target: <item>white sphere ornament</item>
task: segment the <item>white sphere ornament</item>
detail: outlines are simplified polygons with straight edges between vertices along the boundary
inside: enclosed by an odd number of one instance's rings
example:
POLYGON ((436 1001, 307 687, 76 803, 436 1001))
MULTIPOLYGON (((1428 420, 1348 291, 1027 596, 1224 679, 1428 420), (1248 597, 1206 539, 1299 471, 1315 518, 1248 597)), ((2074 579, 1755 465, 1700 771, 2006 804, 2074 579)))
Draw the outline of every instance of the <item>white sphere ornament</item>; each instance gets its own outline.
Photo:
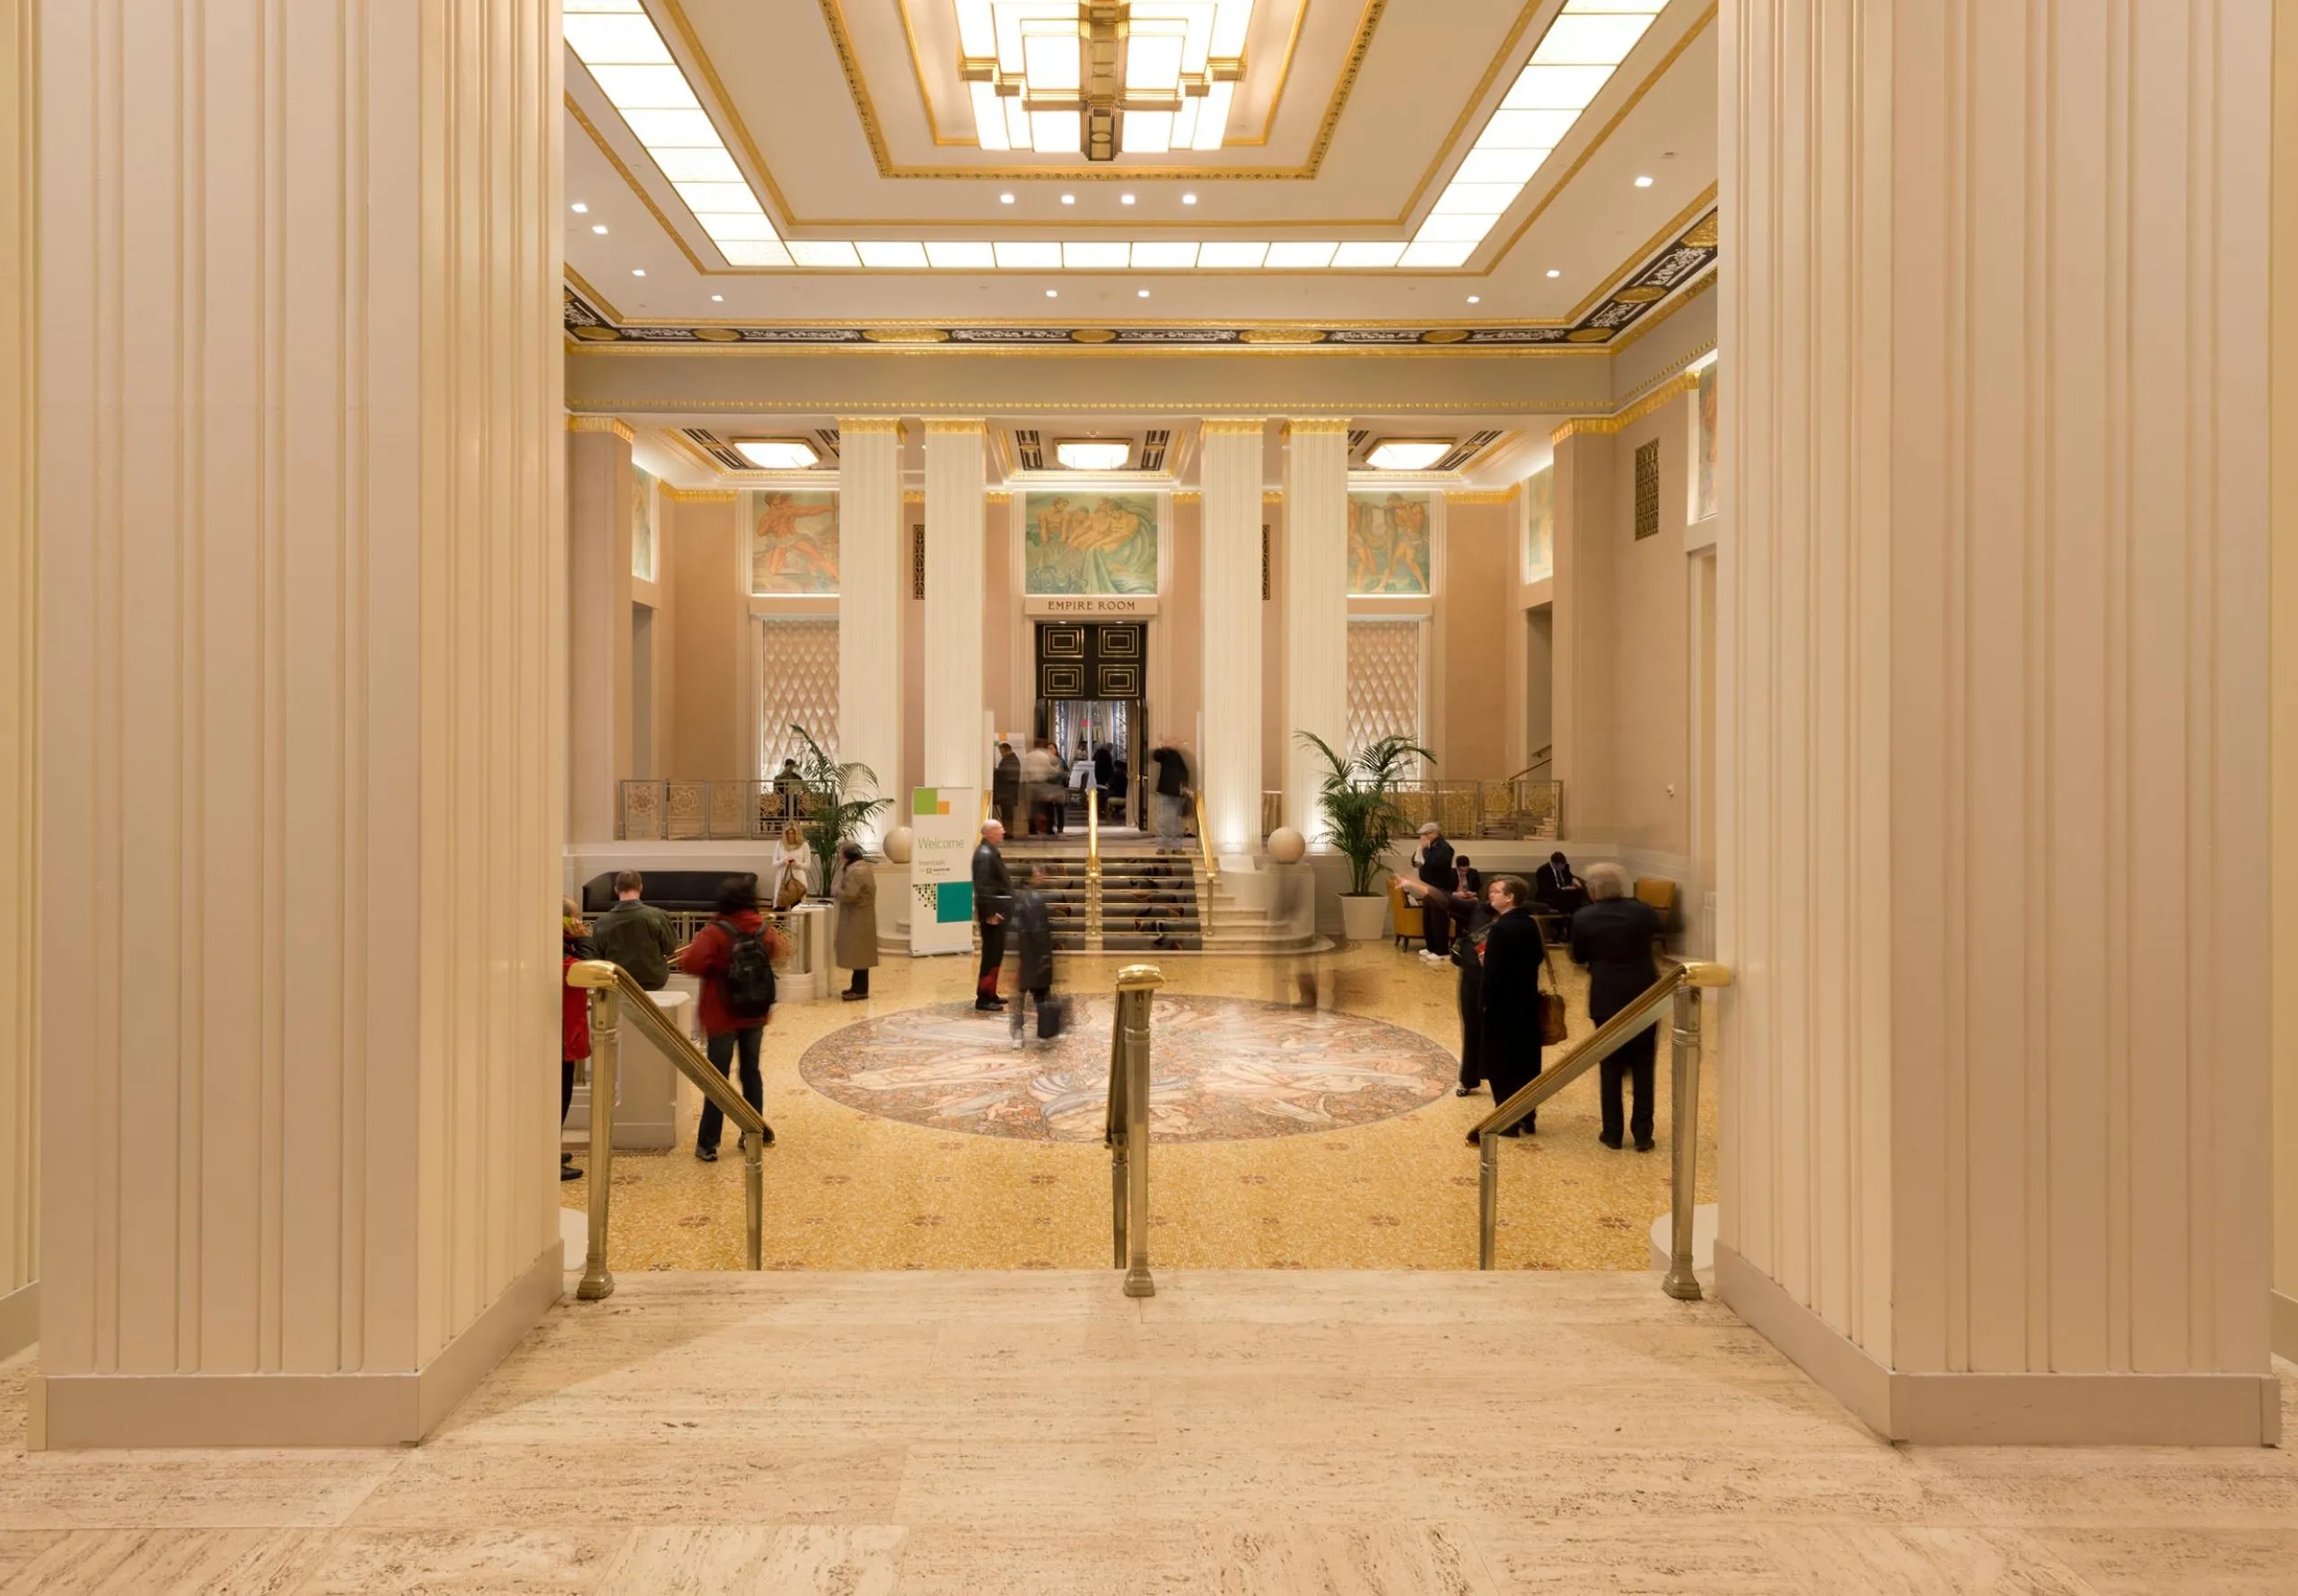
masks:
POLYGON ((1267 853, 1272 861, 1284 864, 1296 864, 1304 857, 1307 846, 1305 838, 1298 829, 1285 825, 1275 829, 1267 839, 1267 853))
POLYGON ((913 832, 909 827, 897 827, 887 832, 883 839, 882 847, 885 856, 891 862, 901 864, 910 862, 912 855, 913 832))

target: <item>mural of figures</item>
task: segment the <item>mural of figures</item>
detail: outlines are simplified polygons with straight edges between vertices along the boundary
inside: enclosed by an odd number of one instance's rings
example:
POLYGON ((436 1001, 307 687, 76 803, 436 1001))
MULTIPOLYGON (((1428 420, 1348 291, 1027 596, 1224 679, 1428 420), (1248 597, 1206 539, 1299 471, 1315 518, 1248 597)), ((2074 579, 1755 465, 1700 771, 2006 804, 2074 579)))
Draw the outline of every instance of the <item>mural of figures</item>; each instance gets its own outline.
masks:
POLYGON ((1553 574, 1554 544, 1554 474, 1552 466, 1533 474, 1526 482, 1527 549, 1526 554, 1526 580, 1537 582, 1553 574))
POLYGON ((1158 506, 1155 495, 1107 494, 1089 491, 1028 494, 1024 501, 1026 592, 1041 595, 1085 594, 1149 596, 1158 592, 1158 506))
POLYGON ((1347 538, 1348 593, 1362 596, 1428 593, 1431 590, 1431 495, 1374 491, 1349 493, 1347 538))
POLYGON ((1712 361, 1700 373, 1697 381, 1697 458, 1694 521, 1704 519, 1718 513, 1716 477, 1718 402, 1715 363, 1712 361))
POLYGON ((656 562, 653 524, 653 492, 656 479, 645 470, 633 468, 632 574, 639 580, 654 581, 656 562))
POLYGON ((838 496, 834 492, 794 491, 773 488, 746 491, 743 503, 751 530, 751 592, 762 595, 821 595, 839 592, 839 541, 838 496))

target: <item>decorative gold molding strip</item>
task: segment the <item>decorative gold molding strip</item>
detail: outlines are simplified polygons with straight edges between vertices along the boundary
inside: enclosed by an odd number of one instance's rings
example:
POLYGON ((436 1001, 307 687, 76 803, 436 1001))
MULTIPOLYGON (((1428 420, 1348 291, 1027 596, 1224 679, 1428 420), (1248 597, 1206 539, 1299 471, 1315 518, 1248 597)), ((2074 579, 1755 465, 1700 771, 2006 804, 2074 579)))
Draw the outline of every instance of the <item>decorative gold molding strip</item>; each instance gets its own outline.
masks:
MULTIPOLYGON (((1717 273, 1711 268, 1653 312, 1637 322, 1611 347, 1616 350, 1624 349, 1686 305, 1716 285, 1717 273)), ((1715 346, 1712 339, 1700 352, 1715 346)))
POLYGON ((838 420, 840 434, 872 435, 901 434, 900 418, 871 417, 848 418, 841 417, 838 420))
POLYGON ((714 268, 706 267, 679 229, 571 94, 564 94, 565 107, 698 274, 709 272, 714 268))
POLYGON ((663 483, 662 491, 675 503, 731 504, 736 501, 737 492, 732 489, 687 489, 663 483))
POLYGON ((990 490, 984 495, 985 504, 993 506, 1009 506, 1014 495, 1012 492, 1004 490, 990 490))
POLYGON ((1697 390, 1697 373, 1680 371, 1640 399, 1613 415, 1600 417, 1577 417, 1567 418, 1550 434, 1551 444, 1558 445, 1577 435, 1607 435, 1616 434, 1649 416, 1677 397, 1697 390))
POLYGON ((929 435, 985 434, 987 430, 986 420, 979 418, 936 419, 928 417, 924 423, 925 433, 929 435))
POLYGON ((925 495, 921 490, 904 490, 901 501, 905 506, 922 505, 925 502, 925 495))
POLYGON ((1171 495, 1172 503, 1178 505, 1194 505, 1201 504, 1202 495, 1200 490, 1177 489, 1171 495))
POLYGON ((1265 489, 1262 494, 1262 502, 1264 505, 1281 504, 1284 501, 1284 493, 1282 489, 1265 489))
POLYGON ((1288 435, 1334 435, 1346 436, 1350 429, 1349 418, 1306 418, 1295 417, 1286 420, 1285 430, 1288 435))
POLYGON ((1264 434, 1267 423, 1260 418, 1206 417, 1200 421, 1197 429, 1201 436, 1238 436, 1249 434, 1258 436, 1264 434))
POLYGON ((1514 501, 1519 495, 1519 487, 1512 485, 1509 488, 1499 490, 1446 490, 1444 496, 1448 504, 1468 506, 1479 505, 1502 505, 1514 501))
POLYGON ((627 443, 635 443, 635 431, 618 417, 610 416, 570 414, 566 419, 566 430, 574 433, 594 433, 611 434, 627 443))

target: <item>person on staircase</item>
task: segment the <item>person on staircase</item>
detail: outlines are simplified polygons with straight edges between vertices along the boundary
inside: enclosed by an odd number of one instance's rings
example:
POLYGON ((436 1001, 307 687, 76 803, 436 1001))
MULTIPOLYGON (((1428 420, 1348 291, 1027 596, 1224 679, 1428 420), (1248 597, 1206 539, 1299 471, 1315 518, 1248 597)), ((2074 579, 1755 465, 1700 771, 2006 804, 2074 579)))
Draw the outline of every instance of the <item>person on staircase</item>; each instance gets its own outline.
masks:
POLYGON ((1186 758, 1169 738, 1159 741, 1150 756, 1155 769, 1153 787, 1156 813, 1157 848, 1160 853, 1183 852, 1183 802, 1187 790, 1188 770, 1186 758))
POLYGON ((997 744, 992 786, 993 811, 995 817, 1010 829, 1014 821, 1015 811, 1020 799, 1022 778, 1021 761, 1010 741, 1002 740, 997 744))
POLYGON ((1006 1006, 997 991, 1006 935, 1006 920, 1012 908, 1013 884, 999 846, 1004 837, 1004 827, 994 819, 982 825, 979 843, 973 856, 971 871, 974 903, 981 942, 975 1009, 992 1013, 1006 1006))
POLYGON ((849 986, 840 993, 842 1001, 864 1001, 869 995, 870 970, 879 963, 873 869, 858 841, 849 838, 839 844, 839 864, 832 893, 838 908, 835 956, 836 964, 851 971, 849 986))
MULTIPOLYGON (((700 979, 699 1019, 706 1036, 706 1056, 723 1075, 740 1056, 740 1089, 745 1100, 762 1112, 763 1091, 760 1060, 762 1035, 774 1003, 773 960, 783 952, 783 943, 764 923, 752 875, 725 877, 716 893, 714 917, 678 955, 681 970, 700 979)), ((716 1162, 724 1115, 715 1103, 706 1101, 699 1118, 695 1157, 705 1162, 716 1162)), ((763 1139, 770 1146, 775 1139, 769 1126, 763 1139)))
POLYGON ((1043 890, 1047 879, 1042 866, 1031 866, 1023 887, 1013 895, 1010 922, 1016 957, 1015 989, 1008 1014, 1012 1046, 1018 1050, 1025 1046, 1024 1017, 1033 999, 1038 1009, 1041 1033, 1047 1030, 1047 1011, 1053 979, 1054 951, 1050 909, 1043 890))

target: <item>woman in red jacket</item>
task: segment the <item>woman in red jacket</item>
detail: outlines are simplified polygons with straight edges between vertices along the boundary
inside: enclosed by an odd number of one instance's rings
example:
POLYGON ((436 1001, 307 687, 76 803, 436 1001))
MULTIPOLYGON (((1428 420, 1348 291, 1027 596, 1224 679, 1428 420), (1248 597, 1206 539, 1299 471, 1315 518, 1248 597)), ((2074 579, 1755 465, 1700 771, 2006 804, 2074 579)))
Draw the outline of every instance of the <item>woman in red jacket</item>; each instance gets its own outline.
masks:
MULTIPOLYGON (((730 992, 729 976, 739 938, 759 940, 769 959, 781 955, 782 941, 764 926, 753 877, 731 876, 723 881, 716 895, 715 916, 676 957, 680 969, 701 979, 699 1017, 706 1037, 706 1052, 711 1063, 724 1074, 739 1053, 741 1092, 746 1101, 763 1112, 760 1044, 771 1006, 750 1012, 741 993, 730 992)), ((704 1162, 716 1162, 724 1114, 715 1104, 706 1101, 698 1121, 696 1157, 704 1162)), ((763 1139, 769 1146, 775 1138, 769 1127, 763 1139)))
MULTIPOLYGON (((562 966, 562 1132, 569 1109, 577 1062, 590 1058, 592 1048, 588 1014, 587 992, 565 981, 565 972, 575 962, 599 957, 578 907, 572 899, 562 899, 563 958, 562 966)), ((583 1172, 572 1165, 571 1156, 562 1150, 561 1181, 581 1179, 583 1172)))

